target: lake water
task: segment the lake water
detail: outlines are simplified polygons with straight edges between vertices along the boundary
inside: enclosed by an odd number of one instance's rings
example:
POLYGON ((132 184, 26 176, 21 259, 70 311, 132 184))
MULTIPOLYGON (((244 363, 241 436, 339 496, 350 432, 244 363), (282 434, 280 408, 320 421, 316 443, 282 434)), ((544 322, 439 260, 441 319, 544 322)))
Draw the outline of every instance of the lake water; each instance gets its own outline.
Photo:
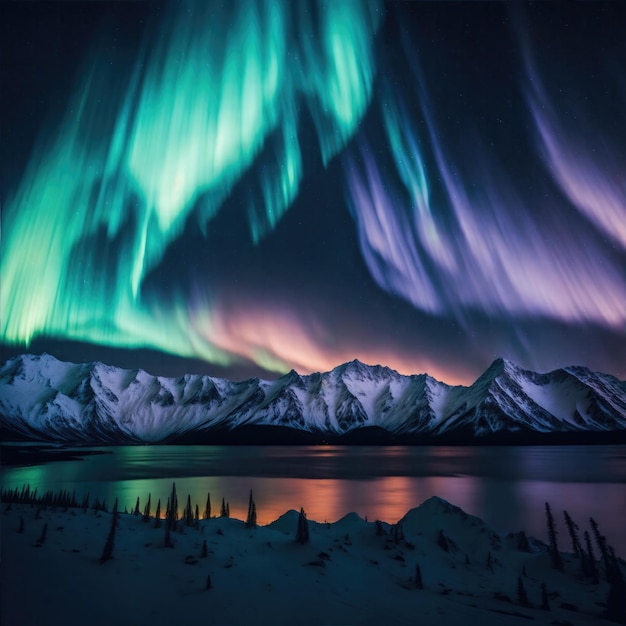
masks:
POLYGON ((549 502, 557 519, 561 550, 569 550, 569 539, 560 519, 565 508, 584 531, 591 515, 598 521, 601 531, 621 556, 626 556, 626 446, 446 447, 304 446, 300 447, 146 446, 124 446, 89 450, 105 450, 111 454, 90 456, 81 461, 61 461, 36 466, 2 468, 2 488, 28 485, 39 490, 75 490, 79 499, 86 493, 107 501, 109 507, 118 496, 121 508, 133 509, 138 495, 142 506, 151 492, 153 514, 159 497, 163 511, 174 480, 181 508, 189 495, 203 512, 207 496, 210 491, 213 515, 219 514, 222 497, 229 502, 231 517, 245 519, 250 488, 254 492, 259 524, 269 523, 288 510, 304 507, 310 520, 333 522, 352 511, 372 521, 378 519, 393 523, 434 494, 481 518, 498 531, 509 532, 523 529, 533 536, 546 540, 544 502, 549 502))

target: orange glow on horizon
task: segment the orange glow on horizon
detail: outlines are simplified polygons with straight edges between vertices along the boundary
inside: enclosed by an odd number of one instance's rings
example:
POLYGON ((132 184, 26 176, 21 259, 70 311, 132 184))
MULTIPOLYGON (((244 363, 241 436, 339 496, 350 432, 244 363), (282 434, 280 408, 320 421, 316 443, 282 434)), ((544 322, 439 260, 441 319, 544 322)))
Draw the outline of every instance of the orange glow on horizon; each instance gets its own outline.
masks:
POLYGON ((468 385, 474 382, 477 373, 446 369, 426 356, 403 353, 407 349, 392 346, 388 349, 352 344, 346 337, 333 337, 313 318, 306 320, 284 308, 274 310, 255 307, 240 307, 226 311, 221 309, 215 311, 212 320, 209 340, 220 349, 251 360, 268 369, 285 373, 292 368, 302 375, 329 371, 341 364, 357 359, 367 364, 387 366, 401 374, 408 375, 426 373, 441 381, 451 385, 468 385))

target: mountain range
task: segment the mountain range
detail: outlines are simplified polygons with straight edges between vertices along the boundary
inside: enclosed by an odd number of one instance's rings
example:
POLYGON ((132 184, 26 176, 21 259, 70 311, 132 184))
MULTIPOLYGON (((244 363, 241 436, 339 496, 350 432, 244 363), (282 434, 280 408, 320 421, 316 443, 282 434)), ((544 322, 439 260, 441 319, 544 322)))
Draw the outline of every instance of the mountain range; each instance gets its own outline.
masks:
POLYGON ((81 364, 65 363, 47 354, 18 356, 5 362, 0 370, 0 424, 3 440, 14 439, 48 440, 74 444, 175 443, 502 443, 624 441, 626 432, 626 381, 579 366, 564 367, 541 375, 499 358, 470 386, 450 386, 426 374, 402 375, 387 367, 366 365, 356 360, 345 363, 328 372, 300 375, 294 370, 272 382, 255 378, 239 382, 219 378, 190 374, 175 378, 153 376, 142 370, 127 370, 97 362, 81 364))

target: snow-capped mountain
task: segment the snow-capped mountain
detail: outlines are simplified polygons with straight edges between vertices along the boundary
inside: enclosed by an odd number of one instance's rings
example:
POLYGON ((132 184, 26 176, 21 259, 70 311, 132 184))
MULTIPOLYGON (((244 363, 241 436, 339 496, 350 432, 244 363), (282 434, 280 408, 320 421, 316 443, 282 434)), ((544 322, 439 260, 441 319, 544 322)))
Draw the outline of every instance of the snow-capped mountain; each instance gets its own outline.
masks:
POLYGON ((453 435, 471 440, 496 434, 626 432, 626 382, 576 365, 540 375, 498 358, 470 387, 446 385, 425 374, 405 376, 383 366, 368 366, 356 360, 339 366, 328 372, 302 376, 293 371, 273 382, 255 378, 240 382, 198 375, 169 378, 153 376, 142 370, 126 370, 98 363, 80 364, 64 363, 47 354, 39 356, 23 355, 7 361, 0 370, 0 426, 5 432, 33 438, 86 443, 148 442, 210 440, 212 434, 237 432, 241 427, 281 426, 329 439, 362 431, 365 427, 378 427, 399 440, 432 440, 453 435))

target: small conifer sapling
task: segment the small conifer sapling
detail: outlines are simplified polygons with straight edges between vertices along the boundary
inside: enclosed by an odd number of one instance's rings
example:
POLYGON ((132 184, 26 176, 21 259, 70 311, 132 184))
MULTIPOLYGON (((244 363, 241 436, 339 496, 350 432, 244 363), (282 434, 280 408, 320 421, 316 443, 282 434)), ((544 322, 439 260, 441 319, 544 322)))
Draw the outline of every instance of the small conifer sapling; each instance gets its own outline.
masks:
POLYGON ((303 508, 301 508, 298 519, 296 538, 296 542, 303 544, 308 543, 309 539, 309 528, 308 523, 305 512, 303 508))
POLYGON ((102 564, 113 558, 114 543, 117 524, 118 512, 117 513, 118 501, 116 497, 113 508, 110 527, 102 554, 99 562, 102 564))

